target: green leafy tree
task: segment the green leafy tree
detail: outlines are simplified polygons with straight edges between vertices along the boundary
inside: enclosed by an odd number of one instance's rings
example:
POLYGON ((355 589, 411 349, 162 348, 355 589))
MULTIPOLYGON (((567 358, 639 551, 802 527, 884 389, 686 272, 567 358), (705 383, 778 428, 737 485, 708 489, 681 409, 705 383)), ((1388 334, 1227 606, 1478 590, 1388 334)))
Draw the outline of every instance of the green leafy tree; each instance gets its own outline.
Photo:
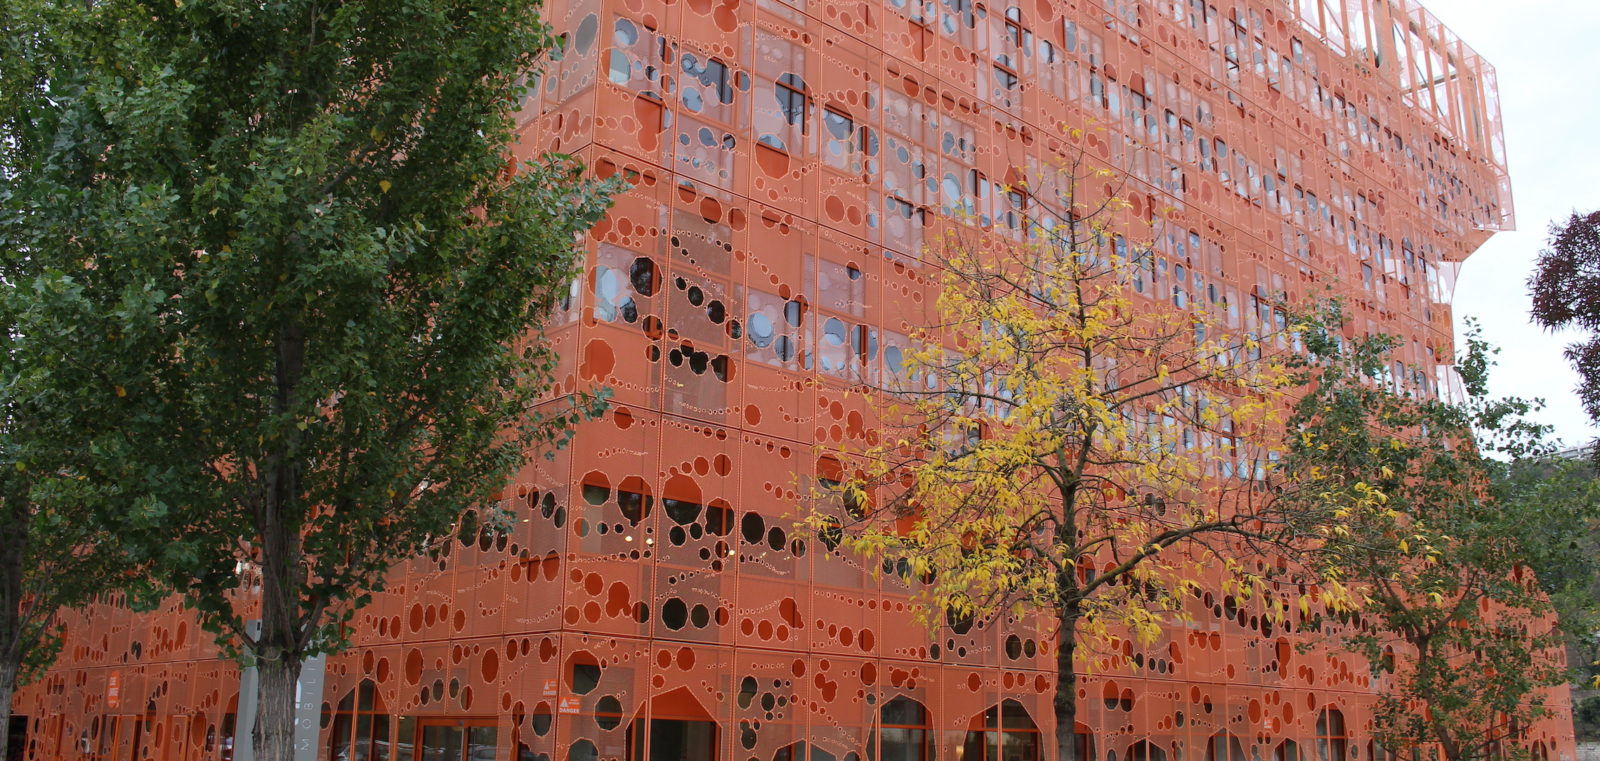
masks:
POLYGON ((1576 702, 1573 708, 1575 731, 1579 742, 1591 741, 1600 729, 1600 695, 1591 695, 1576 702))
POLYGON ((149 586, 140 575, 150 567, 127 552, 116 524, 107 520, 112 510, 130 519, 139 512, 138 497, 120 493, 117 478, 102 469, 90 443, 98 437, 116 433, 105 416, 90 411, 102 409, 105 385, 88 375, 61 336, 50 332, 49 325, 75 327, 71 314, 79 291, 22 242, 32 200, 25 195, 21 167, 44 136, 31 128, 37 115, 30 101, 57 62, 37 16, 12 16, 7 8, 0 20, 8 31, 0 45, 0 155, 0 311, 0 753, 6 750, 15 690, 51 664, 63 643, 57 617, 62 608, 87 603, 101 593, 128 592, 149 586), (63 396, 55 390, 76 386, 75 392, 63 396))
POLYGON ((1541 457, 1525 457, 1505 462, 1490 462, 1494 492, 1500 501, 1526 503, 1530 520, 1523 539, 1528 555, 1527 562, 1536 571, 1540 587, 1550 596, 1566 638, 1569 661, 1576 670, 1574 684, 1589 685, 1598 674, 1595 632, 1600 631, 1600 514, 1588 507, 1600 499, 1600 484, 1592 461, 1566 454, 1541 457))
MULTIPOLYGON (((86 470, 73 454, 81 429, 65 425, 47 410, 40 410, 28 393, 33 380, 45 365, 32 355, 32 347, 11 332, 0 338, 0 752, 8 747, 14 691, 51 664, 62 643, 56 616, 62 608, 86 603, 99 593, 122 590, 136 581, 135 569, 121 553, 117 534, 100 522, 94 506, 105 506, 118 498, 105 482, 77 477, 86 470)), ((0 310, 27 309, 33 294, 0 296, 0 310)))
POLYGON ((62 307, 29 328, 34 339, 50 336, 82 371, 53 376, 42 394, 64 400, 55 408, 115 424, 86 444, 107 472, 146 495, 118 519, 121 537, 261 676, 254 746, 264 761, 291 759, 295 687, 305 658, 341 647, 341 625, 381 587, 389 566, 438 542, 475 506, 485 505, 531 450, 563 442, 574 419, 599 401, 549 399, 556 358, 534 335, 575 278, 578 237, 604 213, 610 186, 582 180, 580 165, 564 156, 513 166, 507 157, 525 81, 556 42, 531 0, 270 0, 266 1, 12 0, 1 10, 9 35, 4 93, 7 189, 0 255, 60 287, 62 307))
MULTIPOLYGON (((1549 595, 1559 617, 1568 661, 1572 674, 1574 725, 1580 743, 1600 737, 1600 700, 1591 694, 1600 679, 1600 642, 1595 634, 1600 631, 1600 518, 1589 512, 1587 525, 1577 537, 1561 533, 1571 525, 1568 521, 1534 521, 1527 545, 1532 555, 1528 562, 1536 571, 1541 588, 1549 595)), ((1570 451, 1556 456, 1523 458, 1504 463, 1495 463, 1494 481, 1497 492, 1556 512, 1558 520, 1567 508, 1596 501, 1595 491, 1600 488, 1592 460, 1570 451)))
POLYGON ((1525 421, 1535 402, 1487 397, 1490 350, 1473 332, 1456 366, 1464 393, 1460 402, 1429 395, 1389 371, 1393 337, 1344 338, 1336 309, 1323 322, 1330 329, 1308 332, 1303 378, 1308 389, 1290 420, 1291 439, 1281 476, 1301 487, 1285 497, 1322 522, 1325 539, 1312 549, 1325 584, 1344 591, 1341 617, 1357 612, 1366 624, 1332 629, 1345 645, 1369 660, 1376 683, 1375 738, 1392 752, 1409 757, 1432 744, 1450 761, 1516 757, 1528 751, 1520 742, 1533 721, 1549 713, 1546 689, 1566 682, 1556 605, 1581 599, 1556 570, 1594 564, 1577 541, 1600 507, 1595 488, 1555 479, 1496 478, 1506 469, 1486 454, 1515 457, 1543 454, 1543 428, 1525 421))

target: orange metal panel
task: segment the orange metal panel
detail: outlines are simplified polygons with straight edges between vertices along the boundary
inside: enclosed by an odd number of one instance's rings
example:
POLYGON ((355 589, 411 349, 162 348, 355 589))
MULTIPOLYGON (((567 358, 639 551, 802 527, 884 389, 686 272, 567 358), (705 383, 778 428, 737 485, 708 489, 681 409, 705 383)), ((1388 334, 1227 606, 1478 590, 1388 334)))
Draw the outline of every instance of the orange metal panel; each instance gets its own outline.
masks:
MULTIPOLYGON (((920 706, 926 746, 961 760, 988 710, 1010 699, 1047 733, 1054 657, 1047 633, 1031 619, 926 634, 913 623, 903 582, 792 535, 792 518, 814 478, 838 475, 825 450, 861 446, 885 409, 848 388, 896 368, 910 331, 933 321, 933 290, 917 259, 957 210, 1006 236, 1004 189, 1025 177, 1047 193, 1050 162, 1082 152, 1127 176, 1126 185, 1084 187, 1095 198, 1115 192, 1133 202, 1125 221, 1151 220, 1160 263, 1146 297, 1222 300, 1232 326, 1254 320, 1252 295, 1340 293, 1360 324, 1405 337, 1404 360, 1431 367, 1450 354, 1449 300, 1457 262, 1512 219, 1493 69, 1411 0, 925 0, 561 0, 548 8, 569 46, 523 105, 520 156, 562 149, 634 182, 588 239, 588 267, 549 337, 563 355, 561 392, 610 385, 617 407, 582 427, 570 450, 529 464, 504 494, 517 520, 507 537, 467 538, 442 558, 409 560, 356 621, 352 648, 328 661, 327 711, 370 681, 390 758, 406 757, 421 720, 453 717, 494 728, 500 758, 576 761, 638 757, 643 745, 697 761, 860 761, 876 742, 879 710, 898 697, 920 706)), ((1105 759, 1200 759, 1222 731, 1260 759, 1318 749, 1318 721, 1330 707, 1345 717, 1350 758, 1367 761, 1369 682, 1361 663, 1264 623, 1255 606, 1203 594, 1191 601, 1194 620, 1146 649, 1119 642, 1096 647, 1080 690, 1081 716, 1105 759)), ((133 758, 136 728, 143 758, 228 759, 239 676, 175 604, 147 616, 108 604, 71 617, 61 663, 17 703, 31 720, 31 758, 133 758)), ((1533 732, 1557 757, 1571 757, 1571 734, 1554 718, 1533 732)), ((316 757, 344 759, 328 720, 316 757)))

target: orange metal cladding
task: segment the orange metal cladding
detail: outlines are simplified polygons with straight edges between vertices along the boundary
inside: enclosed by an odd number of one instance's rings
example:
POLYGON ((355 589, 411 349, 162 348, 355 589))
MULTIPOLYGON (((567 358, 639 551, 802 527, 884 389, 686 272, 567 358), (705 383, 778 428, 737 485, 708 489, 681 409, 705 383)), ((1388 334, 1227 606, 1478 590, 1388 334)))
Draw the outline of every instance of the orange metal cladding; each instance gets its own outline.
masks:
MULTIPOLYGON (((917 257, 954 206, 994 220, 1010 208, 1001 186, 1081 151, 1126 175, 1132 216, 1158 212, 1159 293, 1232 304, 1233 320, 1255 320, 1255 295, 1342 293, 1362 327, 1403 336, 1402 360, 1431 368, 1450 353, 1449 297, 1457 264, 1512 217, 1492 69, 1410 0, 1106 0, 783 2, 776 0, 566 0, 549 8, 568 45, 524 108, 523 155, 562 149, 635 183, 588 239, 589 266, 549 340, 562 348, 564 388, 611 386, 616 407, 553 460, 536 459, 506 493, 519 521, 510 536, 454 545, 446 558, 403 563, 382 595, 356 618, 353 648, 329 661, 320 758, 408 758, 421 743, 447 760, 466 756, 570 761, 803 761, 947 759, 1033 761, 1051 729, 1052 646, 1025 620, 929 636, 912 623, 903 586, 790 534, 797 503, 817 475, 819 448, 859 446, 875 415, 871 398, 845 390, 881 378, 914 327, 931 323, 932 299, 917 257), (977 733, 1001 703, 1008 742, 991 746, 977 733)), ((1125 644, 1095 655, 1080 710, 1102 760, 1371 759, 1368 678, 1362 663, 1264 624, 1255 607, 1209 594, 1194 601, 1195 621, 1141 652, 1125 644)), ((226 758, 239 677, 187 618, 174 607, 146 617, 107 607, 73 617, 59 667, 21 697, 35 757, 203 759, 226 758)), ((1569 725, 1553 718, 1532 732, 1542 754, 1572 755, 1569 725)))

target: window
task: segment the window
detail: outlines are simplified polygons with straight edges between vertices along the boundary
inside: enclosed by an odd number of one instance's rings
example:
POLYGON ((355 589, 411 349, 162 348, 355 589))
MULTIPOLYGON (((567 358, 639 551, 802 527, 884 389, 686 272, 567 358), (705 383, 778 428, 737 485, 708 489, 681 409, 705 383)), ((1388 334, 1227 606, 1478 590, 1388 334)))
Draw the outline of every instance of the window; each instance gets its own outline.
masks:
POLYGON ((236 736, 238 694, 234 694, 230 699, 227 709, 223 716, 220 728, 218 746, 218 761, 233 761, 236 736))
POLYGON ((117 745, 121 727, 121 715, 103 715, 91 718, 90 727, 81 741, 87 758, 99 761, 112 758, 117 745))
POLYGON ((493 758, 498 744, 498 729, 493 720, 446 717, 404 717, 398 721, 398 733, 402 743, 399 759, 410 759, 414 748, 423 748, 421 756, 429 761, 474 761, 478 759, 493 758))
POLYGON ((569 688, 575 695, 585 695, 593 691, 598 685, 601 675, 601 667, 596 663, 581 658, 593 659, 586 653, 581 653, 572 659, 569 683, 569 688))
MULTIPOLYGON (((974 719, 969 729, 961 755, 962 761, 1040 761, 1041 742, 1039 731, 1023 705, 1015 700, 1007 699, 999 706, 988 709, 982 716, 974 719)), ((1088 738, 1087 733, 1078 733, 1081 739, 1080 758, 1087 758, 1088 738)))
POLYGON ((1206 761, 1246 761, 1246 757, 1241 743, 1237 737, 1228 732, 1224 731, 1213 735, 1207 745, 1206 761))
POLYGON ((971 0, 942 0, 942 4, 946 10, 941 16, 941 29, 947 35, 962 41, 969 39, 971 30, 977 27, 977 18, 971 0))
POLYGON ((886 244, 902 250, 913 251, 921 251, 923 230, 928 226, 928 210, 903 199, 890 195, 885 197, 884 229, 886 244))
POLYGON ((619 18, 615 21, 613 34, 614 46, 607 58, 608 79, 615 84, 627 85, 632 75, 633 64, 628 55, 629 49, 638 43, 638 27, 629 19, 619 18))
POLYGON ((680 688, 652 698, 647 709, 648 716, 643 712, 630 723, 624 757, 626 761, 716 761, 719 742, 719 726, 692 695, 680 688))
POLYGON ((1032 33, 1022 25, 1021 9, 1013 7, 1007 9, 1004 14, 1004 19, 1006 30, 1006 39, 1013 47, 1024 48, 1032 38, 1032 33))
POLYGON ((862 154, 873 157, 877 152, 877 140, 871 129, 864 126, 858 127, 851 116, 839 109, 829 107, 824 109, 823 116, 824 137, 827 142, 824 159, 829 165, 842 170, 854 172, 862 170, 862 154))
POLYGON ((363 680, 358 686, 345 694, 332 715, 328 758, 332 761, 390 761, 390 718, 372 680, 363 680))
POLYGON ((800 76, 792 73, 784 73, 775 83, 775 94, 781 113, 788 124, 799 126, 803 135, 806 130, 806 84, 800 76))
POLYGON ((627 18, 618 18, 614 24, 612 47, 607 60, 607 77, 613 83, 629 87, 652 101, 660 102, 660 97, 655 90, 660 84, 663 71, 662 61, 666 59, 668 41, 650 26, 637 24, 627 18))
POLYGON ((1012 230, 1020 230, 1028 223, 1029 205, 1029 197, 1025 191, 1014 189, 1005 191, 1005 198, 1007 206, 1003 213, 1005 225, 1012 230))
POLYGON ((133 733, 131 749, 133 753, 132 759, 145 759, 153 756, 157 732, 156 727, 157 720, 152 712, 141 716, 130 716, 133 733))
MULTIPOLYGON (((886 702, 880 711, 881 755, 877 757, 884 761, 931 761, 929 719, 927 709, 915 700, 902 696, 886 702)), ((877 761, 873 757, 874 747, 869 743, 869 761, 877 761)))
POLYGON ((852 140, 855 126, 852 118, 845 114, 832 108, 824 109, 823 123, 827 133, 832 141, 847 142, 852 140))
POLYGON ((1153 744, 1146 740, 1140 740, 1130 747, 1128 754, 1128 761, 1167 761, 1167 752, 1158 745, 1153 744))
POLYGON ((1009 56, 1002 55, 997 58, 993 68, 995 83, 999 90, 1008 92, 1016 89, 1019 85, 1019 79, 1010 62, 1009 56))
POLYGON ((722 104, 733 104, 734 91, 726 65, 717 59, 708 57, 702 60, 692 53, 685 52, 681 56, 681 67, 686 79, 682 83, 682 102, 689 110, 699 113, 705 106, 705 101, 709 95, 722 104))
POLYGON ((623 480, 617 490, 617 503, 624 518, 632 525, 637 525, 649 515, 653 505, 653 499, 648 486, 642 479, 636 476, 631 476, 623 480))
POLYGON ((1316 748, 1318 761, 1344 761, 1348 756, 1348 737, 1342 712, 1334 707, 1322 710, 1316 723, 1316 748))
POLYGON ((836 761, 836 757, 832 754, 804 741, 798 741, 777 750, 773 756, 773 761, 813 761, 836 761), (807 750, 808 746, 810 750, 808 757, 807 750))

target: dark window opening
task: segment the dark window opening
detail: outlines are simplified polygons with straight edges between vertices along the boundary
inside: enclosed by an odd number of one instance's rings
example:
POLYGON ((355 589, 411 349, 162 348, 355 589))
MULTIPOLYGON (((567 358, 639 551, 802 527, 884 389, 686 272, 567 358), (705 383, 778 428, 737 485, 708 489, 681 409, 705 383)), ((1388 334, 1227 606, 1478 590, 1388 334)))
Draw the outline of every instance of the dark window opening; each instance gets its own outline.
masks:
POLYGON ((10 717, 8 731, 8 745, 2 758, 6 761, 22 761, 27 744, 29 723, 28 717, 20 715, 14 715, 10 717))
MULTIPOLYGON (((1039 761, 1041 757, 1041 740, 1039 731, 1024 706, 1015 700, 1006 699, 1000 706, 989 708, 982 717, 974 719, 972 727, 968 731, 962 752, 962 761, 1039 761)), ((1086 754, 1079 758, 1089 758, 1086 754)))
POLYGON ((583 651, 574 655, 569 661, 569 671, 568 680, 571 691, 577 695, 584 695, 593 691, 599 684, 602 669, 590 654, 583 651))
POLYGON ((880 737, 878 743, 868 743, 868 760, 875 761, 878 757, 885 761, 931 761, 931 750, 929 716, 925 706, 914 700, 901 695, 885 703, 880 712, 880 737), (881 746, 881 755, 874 757, 875 746, 881 746))
POLYGON ((642 716, 631 723, 627 736, 625 754, 625 761, 718 761, 719 727, 692 696, 681 688, 652 699, 648 709, 648 716, 642 716))

